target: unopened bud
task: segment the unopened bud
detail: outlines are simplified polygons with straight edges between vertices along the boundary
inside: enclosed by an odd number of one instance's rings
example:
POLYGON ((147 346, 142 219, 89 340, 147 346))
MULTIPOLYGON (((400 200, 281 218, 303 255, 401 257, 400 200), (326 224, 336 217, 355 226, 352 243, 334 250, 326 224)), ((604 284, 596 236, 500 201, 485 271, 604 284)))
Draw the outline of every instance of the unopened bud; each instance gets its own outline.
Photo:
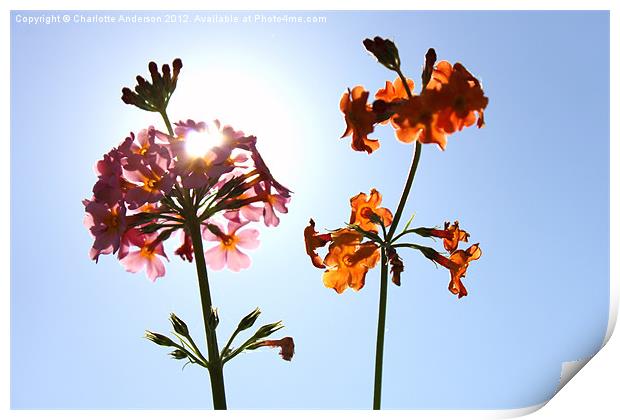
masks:
POLYGON ((219 317, 217 308, 211 308, 211 312, 208 319, 208 326, 210 330, 215 330, 217 327, 219 323, 219 317))
POLYGON ((146 338, 156 344, 163 346, 174 346, 175 344, 171 339, 161 334, 148 331, 146 331, 145 334, 145 338, 146 338))
POLYGON ((184 351, 178 349, 176 350, 175 350, 168 354, 173 358, 179 360, 184 359, 188 357, 188 354, 184 351))
POLYGON ((239 323, 238 327, 238 331, 242 331, 247 329, 253 326, 256 320, 257 320, 261 313, 259 309, 260 308, 257 308, 243 318, 239 323))
POLYGON ((400 60, 398 50, 393 41, 379 37, 375 37, 374 39, 365 39, 363 43, 366 49, 375 56, 380 63, 391 70, 396 70, 400 68, 400 60))
POLYGON ((261 339, 267 337, 276 331, 284 327, 284 326, 280 321, 274 323, 265 325, 259 328, 253 336, 257 339, 261 339))
POLYGON ((186 323, 173 313, 171 313, 170 316, 170 320, 172 324, 173 328, 175 332, 186 337, 190 336, 189 335, 189 331, 187 326, 186 323))

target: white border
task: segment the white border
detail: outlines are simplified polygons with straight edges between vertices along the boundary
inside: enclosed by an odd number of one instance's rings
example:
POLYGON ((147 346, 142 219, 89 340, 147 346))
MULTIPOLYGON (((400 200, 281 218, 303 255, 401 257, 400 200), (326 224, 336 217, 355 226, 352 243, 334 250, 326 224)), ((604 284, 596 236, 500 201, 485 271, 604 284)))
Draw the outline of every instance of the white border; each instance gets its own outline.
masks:
MULTIPOLYGON (((144 2, 125 0, 100 0, 85 2, 77 0, 31 1, 4 0, 1 6, 3 23, 0 38, 0 46, 3 57, 10 57, 10 24, 10 10, 132 10, 169 10, 173 4, 175 9, 244 10, 376 10, 378 5, 384 10, 412 9, 422 10, 611 10, 611 101, 610 105, 611 125, 610 166, 611 175, 610 186, 610 238, 619 238, 619 225, 612 215, 619 215, 618 192, 620 188, 618 162, 620 153, 618 123, 620 97, 617 80, 620 69, 618 65, 620 2, 613 0, 566 1, 548 0, 492 0, 394 1, 359 0, 349 2, 343 1, 336 6, 328 0, 302 1, 264 0, 259 5, 249 0, 229 0, 225 3, 215 4, 186 0, 176 0, 172 3, 159 0, 144 2)), ((613 418, 618 411, 615 392, 618 388, 620 343, 616 339, 603 350, 600 362, 595 359, 591 370, 587 368, 576 385, 572 383, 551 401, 549 407, 534 414, 534 418, 576 418, 598 413, 594 418, 613 418)), ((3 380, 0 384, 3 418, 53 417, 58 418, 107 418, 113 416, 121 418, 204 418, 205 412, 182 411, 10 411, 10 367, 9 346, 0 346, 3 380)), ((475 419, 516 417, 534 412, 545 404, 514 410, 420 411, 385 411, 380 413, 368 411, 321 411, 320 416, 354 418, 381 416, 397 418, 470 418, 475 419)), ((610 244, 610 314, 605 343, 610 339, 617 320, 620 279, 618 268, 618 245, 612 240, 610 244)), ((1 319, 5 338, 10 329, 10 251, 9 240, 0 243, 3 277, 1 284, 5 316, 1 319)), ((0 154, 0 176, 7 181, 10 176, 9 140, 10 136, 10 96, 4 94, 1 114, 4 130, 2 140, 6 153, 0 154)), ((223 413, 209 413, 210 419, 239 415, 263 418, 309 418, 317 416, 314 411, 244 411, 223 413)), ((9 195, 4 194, 0 207, 0 223, 3 232, 10 232, 9 195)), ((9 59, 5 59, 0 69, 6 92, 10 91, 9 59)), ((582 361, 568 365, 575 373, 586 363, 582 361)))

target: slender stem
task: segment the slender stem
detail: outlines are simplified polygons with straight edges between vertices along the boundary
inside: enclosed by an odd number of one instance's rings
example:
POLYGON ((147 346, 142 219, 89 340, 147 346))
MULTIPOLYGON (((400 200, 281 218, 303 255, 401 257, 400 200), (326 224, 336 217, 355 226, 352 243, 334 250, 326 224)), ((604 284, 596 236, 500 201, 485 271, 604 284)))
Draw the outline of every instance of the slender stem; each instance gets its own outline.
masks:
POLYGON ((383 366, 383 357, 385 330, 387 299, 388 274, 387 273, 387 261, 385 248, 381 248, 381 276, 380 289, 379 312, 377 332, 375 368, 374 387, 373 410, 380 410, 381 406, 382 376, 383 366))
POLYGON ((389 242, 393 237, 399 223, 411 189, 418 166, 422 148, 422 144, 418 141, 416 141, 416 145, 409 172, 399 203, 387 236, 386 241, 389 242))
POLYGON ((208 280, 201 233, 200 230, 200 224, 193 213, 188 219, 187 223, 193 246, 202 306, 203 317, 206 333, 209 363, 208 368, 210 376, 214 409, 218 410, 226 408, 226 402, 223 372, 223 365, 219 353, 216 333, 215 329, 211 327, 209 321, 212 311, 212 304, 208 280))
POLYGON ((161 115, 163 119, 170 136, 174 136, 174 132, 166 111, 161 111, 160 114, 161 115))

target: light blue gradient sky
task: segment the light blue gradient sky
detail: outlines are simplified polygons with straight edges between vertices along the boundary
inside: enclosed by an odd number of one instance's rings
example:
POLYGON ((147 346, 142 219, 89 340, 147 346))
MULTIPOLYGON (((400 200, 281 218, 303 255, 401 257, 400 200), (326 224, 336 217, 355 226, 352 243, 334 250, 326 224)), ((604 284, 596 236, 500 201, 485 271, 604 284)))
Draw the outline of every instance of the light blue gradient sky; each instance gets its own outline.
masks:
POLYGON ((348 218, 348 197, 376 186, 384 195, 384 205, 395 208, 410 159, 411 147, 397 142, 388 128, 377 129, 383 147, 372 156, 351 152, 347 140, 338 141, 344 126, 337 104, 343 91, 359 83, 374 91, 394 77, 364 52, 361 40, 378 34, 396 39, 406 73, 417 81, 425 50, 432 45, 441 59, 462 62, 481 79, 490 102, 484 130, 468 129, 451 137, 445 153, 426 145, 406 213, 416 212, 415 226, 433 226, 457 218, 484 250, 483 258, 472 265, 465 281, 471 295, 459 301, 447 291, 448 274, 416 253, 403 253, 406 268, 401 287, 389 287, 383 399, 385 408, 518 408, 542 402, 554 394, 562 362, 587 356, 598 350, 607 326, 609 287, 609 15, 605 12, 311 12, 303 15, 327 15, 326 24, 150 25, 17 25, 16 15, 40 15, 36 12, 13 12, 11 47, 11 215, 11 404, 13 408, 211 408, 208 376, 205 370, 169 359, 164 350, 141 338, 145 329, 169 332, 167 314, 173 311, 187 321, 195 337, 203 337, 195 267, 172 256, 176 241, 168 245, 168 275, 152 285, 143 274, 127 274, 113 257, 102 257, 97 266, 86 257, 92 240, 82 225, 82 199, 89 196, 95 177, 91 167, 98 158, 127 135, 150 124, 162 125, 155 116, 123 105, 119 92, 153 60, 162 63, 181 56, 185 65, 169 111, 173 119, 210 119, 220 103, 234 111, 236 103, 250 126, 234 126, 259 135, 259 143, 276 176, 296 192, 289 210, 278 229, 261 228, 262 246, 252 254, 253 268, 240 273, 218 272, 211 275, 213 300, 220 309, 219 341, 223 341, 241 317, 258 305, 266 322, 282 319, 297 345, 295 359, 287 364, 270 349, 247 353, 230 362, 224 371, 230 408, 370 408, 378 296, 378 269, 369 273, 365 289, 340 295, 322 286, 320 271, 313 268, 304 252, 302 230, 312 216, 320 227, 335 228, 348 218))

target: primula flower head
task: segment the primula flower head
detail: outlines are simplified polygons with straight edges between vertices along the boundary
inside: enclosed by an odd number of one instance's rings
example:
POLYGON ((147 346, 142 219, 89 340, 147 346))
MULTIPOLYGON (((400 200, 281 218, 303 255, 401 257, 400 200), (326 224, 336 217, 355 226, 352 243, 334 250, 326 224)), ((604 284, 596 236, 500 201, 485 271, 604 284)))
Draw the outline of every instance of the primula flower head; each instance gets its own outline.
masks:
POLYGON ((377 121, 377 118, 371 107, 367 102, 368 100, 369 92, 364 90, 364 86, 357 86, 343 94, 340 103, 340 110, 344 113, 346 125, 345 131, 341 137, 342 138, 352 135, 352 140, 351 147, 356 151, 364 151, 370 154, 379 148, 379 144, 378 140, 369 139, 368 135, 374 131, 374 125, 377 121))
POLYGON ((231 271, 239 271, 242 269, 247 269, 250 265, 250 258, 238 248, 250 249, 254 249, 258 247, 259 243, 258 238, 259 232, 254 229, 239 230, 250 222, 245 222, 240 224, 233 222, 228 222, 227 232, 224 232, 221 226, 210 222, 203 230, 203 238, 207 241, 220 242, 216 246, 210 249, 205 252, 206 263, 212 270, 220 270, 227 266, 231 271))
POLYGON ((379 207, 382 201, 382 196, 377 190, 372 188, 369 196, 362 192, 350 199, 351 209, 350 224, 355 224, 367 231, 378 232, 376 219, 381 220, 385 226, 389 226, 393 218, 391 211, 386 208, 379 207))
POLYGON ((359 290, 364 286, 366 273, 377 264, 380 259, 380 253, 377 245, 371 242, 362 243, 362 235, 353 229, 341 229, 332 233, 332 243, 330 244, 328 253, 324 260, 327 269, 323 276, 323 281, 326 287, 333 288, 339 295, 349 286, 354 290, 359 290))

